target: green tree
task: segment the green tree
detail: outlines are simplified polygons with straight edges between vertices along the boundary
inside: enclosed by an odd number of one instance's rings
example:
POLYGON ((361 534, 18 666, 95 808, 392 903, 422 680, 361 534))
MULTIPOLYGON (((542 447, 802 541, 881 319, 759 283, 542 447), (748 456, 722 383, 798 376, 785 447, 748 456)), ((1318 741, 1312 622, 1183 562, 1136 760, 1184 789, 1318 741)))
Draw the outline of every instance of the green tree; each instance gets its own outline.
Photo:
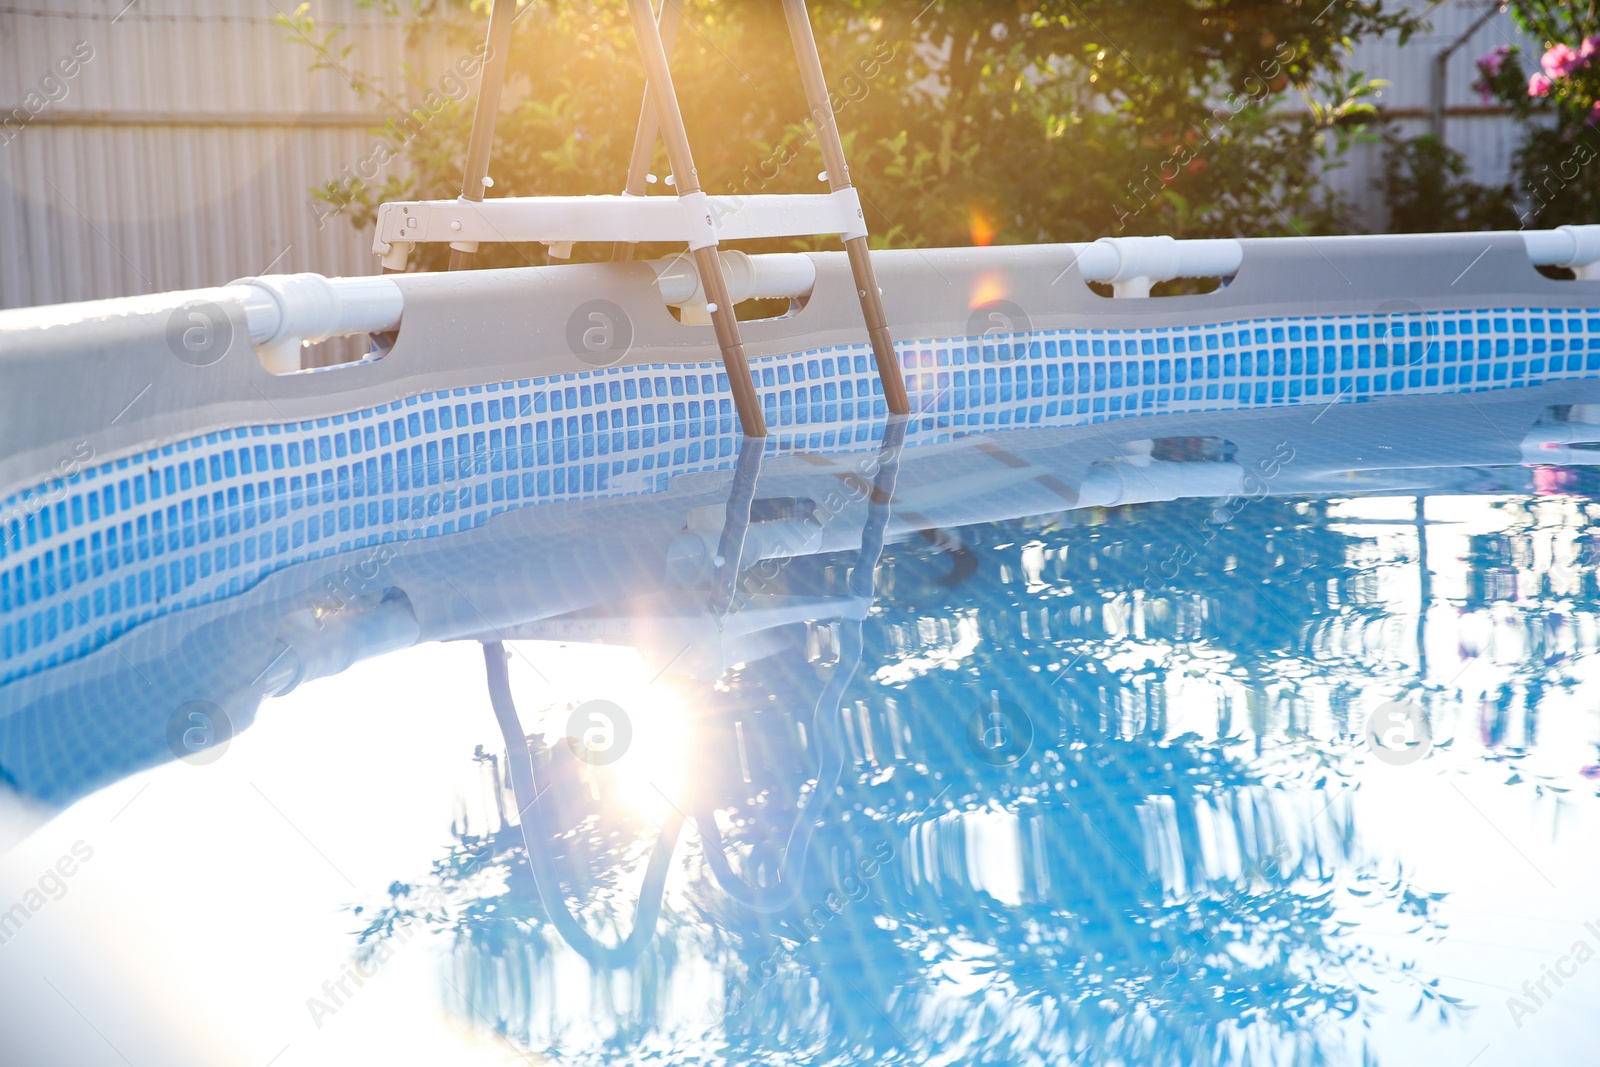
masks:
MULTIPOLYGON (((1371 118, 1374 83, 1345 69, 1351 41, 1418 26, 1417 16, 1381 0, 1228 0, 1053 0, 1027 5, 998 0, 846 0, 813 6, 812 15, 853 169, 877 244, 889 246, 1082 240, 1117 234, 1166 233, 1187 237, 1328 232, 1345 225, 1345 206, 1314 181, 1371 118)), ((518 20, 507 97, 496 132, 495 195, 575 194, 621 189, 644 82, 621 0, 529 1, 518 20)), ((815 191, 819 163, 783 19, 776 3, 675 0, 684 10, 673 65, 702 183, 712 193, 815 191)), ((393 137, 409 158, 409 174, 376 184, 337 176, 317 194, 360 228, 383 199, 456 196, 471 111, 460 101, 448 100, 416 130, 393 137)), ((482 40, 485 4, 443 0, 384 5, 418 37, 463 55, 482 40)), ((330 67, 344 62, 337 32, 322 31, 305 4, 284 23, 330 67)), ((502 248, 479 258, 486 266, 541 262, 539 249, 502 248)), ((439 74, 416 71, 414 95, 433 90, 439 74)), ((376 80, 339 67, 357 86, 376 93, 376 80)), ((432 248, 422 263, 436 267, 441 250, 432 248)), ((578 258, 596 258, 605 250, 579 248, 578 258)), ((786 241, 779 248, 816 247, 814 242, 786 241)))

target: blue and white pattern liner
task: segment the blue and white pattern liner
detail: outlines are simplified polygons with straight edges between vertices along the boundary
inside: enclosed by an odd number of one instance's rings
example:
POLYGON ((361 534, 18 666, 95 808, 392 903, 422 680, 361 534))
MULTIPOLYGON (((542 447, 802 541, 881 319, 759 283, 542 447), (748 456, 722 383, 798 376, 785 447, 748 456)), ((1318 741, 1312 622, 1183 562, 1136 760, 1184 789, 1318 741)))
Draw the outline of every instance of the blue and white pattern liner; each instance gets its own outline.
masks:
MULTIPOLYGON (((315 421, 242 427, 182 441, 38 485, 0 502, 0 685, 88 653, 150 618, 241 592, 286 566, 383 542, 439 536, 480 525, 503 510, 550 502, 662 491, 676 474, 731 467, 738 441, 727 380, 716 363, 615 368, 434 393, 315 421)), ((915 412, 906 440, 909 446, 991 429, 1072 425, 1147 414, 1358 402, 1389 395, 1442 394, 1533 386, 1547 382, 1600 376, 1600 316, 1593 310, 1506 308, 1382 316, 1300 316, 1195 327, 1061 330, 897 345, 915 412)), ((777 452, 845 452, 869 448, 881 433, 885 408, 866 344, 769 357, 753 364, 777 452)))

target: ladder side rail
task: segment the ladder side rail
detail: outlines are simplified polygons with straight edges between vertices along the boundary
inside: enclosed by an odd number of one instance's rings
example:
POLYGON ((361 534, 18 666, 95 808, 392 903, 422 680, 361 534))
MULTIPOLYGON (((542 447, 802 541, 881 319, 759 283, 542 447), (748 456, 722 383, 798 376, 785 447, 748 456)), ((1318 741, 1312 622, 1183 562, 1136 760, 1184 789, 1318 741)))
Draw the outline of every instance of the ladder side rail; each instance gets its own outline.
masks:
MULTIPOLYGON (((831 189, 836 193, 853 189, 805 0, 781 0, 831 189)), ((910 408, 902 371, 893 344, 880 291, 870 257, 870 250, 863 216, 858 230, 843 236, 889 413, 908 414, 910 408)))
MULTIPOLYGON (((514 0, 492 0, 480 86, 475 106, 462 182, 461 197, 472 202, 482 202, 488 176, 495 126, 507 68, 516 12, 514 0)), ((469 269, 477 246, 465 241, 454 241, 451 246, 449 270, 469 269)))
POLYGON ((716 234, 708 198, 702 192, 658 26, 647 0, 629 0, 630 13, 680 201, 692 209, 697 224, 703 209, 703 229, 689 238, 689 246, 704 286, 715 332, 743 433, 751 437, 765 437, 767 431, 717 249, 716 234))
MULTIPOLYGON (((660 126, 647 82, 632 149, 624 196, 643 197, 648 194, 649 171, 660 135, 660 126)), ((661 0, 662 6, 658 19, 658 30, 663 43, 663 50, 670 63, 682 14, 680 5, 674 0, 661 0)), ((634 257, 635 247, 633 243, 620 241, 613 244, 611 258, 613 262, 631 261, 634 257)))

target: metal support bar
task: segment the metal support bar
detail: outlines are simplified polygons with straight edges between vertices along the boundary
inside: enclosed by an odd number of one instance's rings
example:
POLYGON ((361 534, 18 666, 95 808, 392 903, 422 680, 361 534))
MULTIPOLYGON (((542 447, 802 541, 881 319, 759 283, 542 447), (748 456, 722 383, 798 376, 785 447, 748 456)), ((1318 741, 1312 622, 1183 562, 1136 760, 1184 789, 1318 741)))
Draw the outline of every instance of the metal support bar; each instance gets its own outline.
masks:
POLYGON ((715 589, 708 606, 721 628, 734 607, 744 566, 744 554, 765 447, 763 439, 744 437, 741 443, 725 513, 724 525, 717 549, 715 589))
MULTIPOLYGON (((715 243, 714 230, 708 208, 705 221, 706 230, 713 235, 707 245, 693 240, 689 242, 710 307, 715 332, 743 433, 749 437, 765 437, 767 432, 715 243)), ((692 198, 704 201, 659 29, 648 0, 628 0, 635 34, 646 70, 647 82, 681 200, 692 198)))
MULTIPOLYGON (((625 195, 641 197, 648 194, 648 177, 660 131, 660 125, 651 96, 650 87, 647 83, 638 121, 625 188, 625 195)), ((670 60, 681 19, 681 7, 673 0, 662 0, 662 9, 658 20, 658 31, 662 39, 664 52, 670 60)), ((611 259, 615 262, 631 261, 634 254, 634 244, 625 242, 618 242, 613 245, 611 259)))
MULTIPOLYGON (((848 169, 816 43, 804 0, 783 0, 783 6, 830 187, 835 192, 852 187, 848 169)), ((905 384, 888 326, 882 297, 871 261, 867 237, 860 236, 846 239, 845 244, 889 413, 906 415, 910 410, 905 384)))
POLYGON ((1504 11, 1505 3, 1490 5, 1467 30, 1446 47, 1433 56, 1431 68, 1429 117, 1430 121, 1430 133, 1443 144, 1445 135, 1446 108, 1445 103, 1448 82, 1447 71, 1448 61, 1462 47, 1486 24, 1504 11))
MULTIPOLYGON (((508 62, 515 12, 515 0, 492 0, 479 92, 476 100, 463 176, 461 197, 472 202, 481 202, 489 169, 495 125, 508 62)), ((462 248, 453 243, 448 270, 469 269, 477 247, 462 248)))

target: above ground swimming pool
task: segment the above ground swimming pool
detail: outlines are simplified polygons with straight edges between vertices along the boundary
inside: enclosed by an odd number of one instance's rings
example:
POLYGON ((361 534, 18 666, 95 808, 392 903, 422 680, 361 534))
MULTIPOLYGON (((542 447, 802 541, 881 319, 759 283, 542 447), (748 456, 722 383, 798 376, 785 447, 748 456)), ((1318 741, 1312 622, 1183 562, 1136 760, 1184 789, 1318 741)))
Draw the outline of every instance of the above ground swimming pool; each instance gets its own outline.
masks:
MULTIPOLYGON (((0 1062, 25 1064, 610 1063, 715 1064, 1508 1064, 1589 1062, 1600 1043, 1600 714, 1600 285, 1511 272, 1517 238, 1463 238, 1414 260, 1364 262, 1374 245, 1247 242, 1241 271, 1215 293, 1127 302, 1093 295, 1067 262, 1064 296, 1038 250, 888 256, 881 272, 914 413, 889 417, 864 343, 782 320, 752 326, 752 364, 772 436, 742 438, 704 338, 674 348, 624 289, 613 304, 634 338, 616 359, 518 344, 472 310, 534 275, 486 271, 455 295, 410 281, 403 325, 358 366, 274 376, 236 336, 205 362, 168 342, 195 300, 0 320, 0 372, 27 383, 64 364, 74 385, 0 397, 0 822, 0 1062), (1289 261, 1355 295, 1297 299, 1274 273, 1289 261), (894 287, 920 276, 929 306, 960 290, 951 310, 910 318, 894 287), (441 348, 449 315, 468 338, 441 348)), ((587 281, 535 318, 560 336, 587 281)), ((218 321, 246 331, 248 310, 217 290, 218 321)))

